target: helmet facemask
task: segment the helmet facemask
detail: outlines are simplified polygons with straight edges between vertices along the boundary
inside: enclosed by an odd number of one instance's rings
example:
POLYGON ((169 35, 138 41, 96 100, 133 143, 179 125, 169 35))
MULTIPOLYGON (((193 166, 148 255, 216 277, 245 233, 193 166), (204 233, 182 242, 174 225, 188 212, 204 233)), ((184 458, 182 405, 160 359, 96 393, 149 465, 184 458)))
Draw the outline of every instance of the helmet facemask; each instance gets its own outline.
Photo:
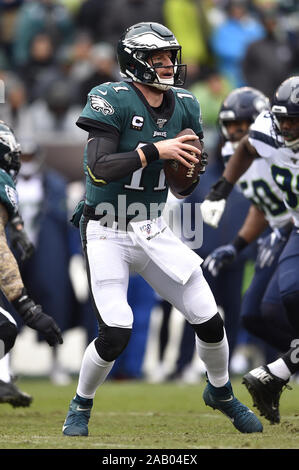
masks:
POLYGON ((180 63, 180 59, 181 53, 180 48, 171 50, 172 49, 161 49, 159 50, 164 51, 170 50, 172 54, 172 61, 173 65, 165 66, 159 63, 150 63, 151 61, 150 57, 153 52, 158 52, 158 50, 147 51, 137 50, 132 53, 133 60, 132 63, 132 71, 128 70, 130 66, 126 69, 126 74, 121 74, 125 76, 129 75, 132 79, 134 81, 148 85, 164 91, 168 90, 171 86, 183 86, 186 76, 186 65, 180 63), (160 68, 168 68, 172 72, 172 76, 168 78, 163 78, 159 77, 158 70, 160 68), (138 67, 135 66, 137 62, 138 67))
POLYGON ((277 113, 275 111, 275 106, 273 106, 272 111, 273 111, 274 121, 279 133, 283 138, 284 143, 286 147, 290 148, 294 152, 298 152, 299 150, 299 116, 293 116, 293 118, 298 120, 297 126, 289 130, 284 130, 281 126, 281 121, 283 118, 287 118, 292 119, 292 117, 288 116, 287 114, 277 113))
POLYGON ((273 100, 272 111, 273 119, 279 135, 283 138, 284 144, 294 152, 299 152, 299 76, 294 76, 285 80, 278 88, 274 95, 273 100), (285 128, 281 121, 284 119, 297 119, 297 123, 290 128, 289 129, 285 128))

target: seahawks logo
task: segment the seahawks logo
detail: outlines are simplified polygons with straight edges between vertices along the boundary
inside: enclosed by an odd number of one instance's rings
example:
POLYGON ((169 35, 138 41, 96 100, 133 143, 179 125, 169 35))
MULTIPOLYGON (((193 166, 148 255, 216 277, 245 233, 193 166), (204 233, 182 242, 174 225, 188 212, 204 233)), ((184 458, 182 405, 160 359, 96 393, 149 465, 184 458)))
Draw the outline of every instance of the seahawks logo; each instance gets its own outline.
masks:
POLYGON ((299 84, 297 84, 292 90, 290 98, 291 102, 297 105, 299 102, 299 84))
POLYGON ((18 197, 17 193, 15 189, 7 185, 5 185, 5 189, 7 197, 10 202, 14 208, 17 208, 18 206, 18 197))
POLYGON ((105 116, 114 114, 114 109, 108 101, 107 101, 103 98, 97 95, 91 94, 93 95, 89 95, 90 103, 91 108, 93 109, 97 112, 102 112, 105 116))

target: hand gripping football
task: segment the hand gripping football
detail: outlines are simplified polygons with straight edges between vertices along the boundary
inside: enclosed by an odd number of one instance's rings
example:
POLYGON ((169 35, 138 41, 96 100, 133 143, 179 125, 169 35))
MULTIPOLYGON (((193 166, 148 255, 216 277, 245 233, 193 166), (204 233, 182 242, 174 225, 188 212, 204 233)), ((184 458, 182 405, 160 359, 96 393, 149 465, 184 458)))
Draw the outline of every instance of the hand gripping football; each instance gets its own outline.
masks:
MULTIPOLYGON (((197 178, 199 173, 201 169, 201 156, 193 154, 199 159, 199 163, 195 163, 191 162, 192 166, 191 168, 188 168, 178 161, 176 160, 165 160, 164 165, 164 170, 166 179, 169 187, 177 193, 180 193, 188 189, 197 178)), ((198 148, 198 149, 202 150, 202 146, 200 140, 185 141, 184 143, 191 145, 198 148)), ((176 137, 184 135, 195 135, 195 133, 192 129, 188 128, 180 132, 176 137)))

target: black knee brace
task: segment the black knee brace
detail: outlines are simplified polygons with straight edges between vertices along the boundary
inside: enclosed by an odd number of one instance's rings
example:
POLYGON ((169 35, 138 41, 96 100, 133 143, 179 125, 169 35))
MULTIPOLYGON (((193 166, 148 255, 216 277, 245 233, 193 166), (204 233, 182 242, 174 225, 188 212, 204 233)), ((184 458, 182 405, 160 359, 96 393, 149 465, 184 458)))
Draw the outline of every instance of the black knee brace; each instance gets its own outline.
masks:
POLYGON ((287 313, 287 316, 290 323, 295 330, 296 335, 299 335, 299 291, 298 291, 282 296, 282 300, 287 313))
POLYGON ((201 324, 191 324, 195 332, 199 339, 205 342, 210 343, 214 343, 219 342, 223 339, 224 335, 224 324, 222 318, 218 312, 209 320, 201 324))
POLYGON ((13 347, 18 333, 18 330, 15 324, 12 323, 7 321, 7 322, 1 324, 0 327, 0 338, 4 343, 4 354, 8 353, 13 347))
POLYGON ((95 342, 95 346, 98 353, 101 358, 108 362, 111 362, 118 358, 119 356, 126 347, 129 341, 131 334, 132 329, 128 328, 109 327, 109 326, 101 324, 99 330, 99 335, 95 342))

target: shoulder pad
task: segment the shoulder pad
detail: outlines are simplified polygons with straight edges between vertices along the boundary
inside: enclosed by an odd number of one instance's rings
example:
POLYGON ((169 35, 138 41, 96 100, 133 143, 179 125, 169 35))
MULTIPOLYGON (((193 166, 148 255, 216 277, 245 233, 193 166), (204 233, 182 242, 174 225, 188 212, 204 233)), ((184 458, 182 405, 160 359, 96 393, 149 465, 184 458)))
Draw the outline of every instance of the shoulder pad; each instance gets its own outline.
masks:
POLYGON ((9 174, 2 169, 0 169, 0 201, 6 208, 10 218, 17 211, 18 207, 18 195, 13 181, 9 174))

